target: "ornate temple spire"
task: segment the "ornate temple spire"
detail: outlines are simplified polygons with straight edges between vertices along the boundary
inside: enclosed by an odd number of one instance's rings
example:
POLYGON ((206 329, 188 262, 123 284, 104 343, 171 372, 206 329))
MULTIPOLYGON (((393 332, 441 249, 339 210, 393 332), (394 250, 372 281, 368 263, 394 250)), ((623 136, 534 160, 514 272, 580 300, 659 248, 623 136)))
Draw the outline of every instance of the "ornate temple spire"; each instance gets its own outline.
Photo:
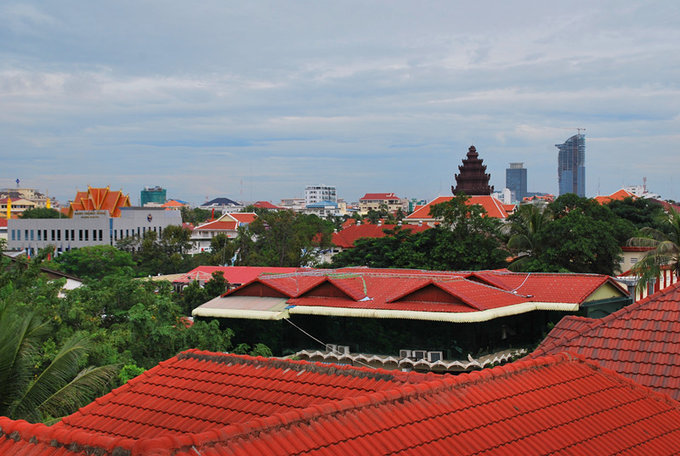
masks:
POLYGON ((462 160, 463 165, 458 166, 460 173, 455 175, 456 185, 451 187, 453 194, 456 195, 462 192, 468 195, 490 195, 493 191, 493 186, 489 186, 490 174, 486 174, 486 165, 483 165, 483 160, 478 158, 478 154, 474 146, 470 146, 466 158, 462 160))

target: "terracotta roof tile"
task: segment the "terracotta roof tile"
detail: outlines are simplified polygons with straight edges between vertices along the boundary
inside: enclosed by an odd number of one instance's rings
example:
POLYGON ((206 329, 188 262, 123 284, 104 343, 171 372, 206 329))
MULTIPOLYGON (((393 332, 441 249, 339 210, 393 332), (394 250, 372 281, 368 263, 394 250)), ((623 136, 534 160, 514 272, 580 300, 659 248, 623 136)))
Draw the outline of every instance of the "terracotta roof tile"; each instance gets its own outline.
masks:
POLYGON ((332 234, 332 243, 337 246, 343 248, 352 248, 357 240, 363 238, 382 238, 388 235, 384 231, 399 229, 413 233, 423 232, 431 227, 427 226, 420 226, 406 225, 400 226, 391 224, 385 225, 364 224, 358 225, 354 224, 346 227, 340 231, 332 234))
MULTIPOLYGON (((490 195, 474 195, 469 197, 467 205, 479 205, 483 207, 489 217, 504 219, 510 215, 509 209, 514 208, 512 205, 508 206, 503 204, 501 201, 490 195)), ((430 208, 434 205, 450 201, 454 197, 450 196, 440 196, 427 204, 417 209, 406 217, 405 220, 434 220, 430 213, 430 208)))
POLYGON ((676 399, 680 399, 680 330, 680 282, 624 308, 601 319, 576 319, 572 317, 560 321, 546 339, 530 356, 534 357, 566 350, 577 352, 595 361, 604 366, 669 395, 676 399))
POLYGON ((343 454, 449 454, 453 455, 558 454, 675 454, 680 444, 680 404, 582 358, 564 354, 523 361, 467 374, 452 376, 420 375, 329 366, 282 360, 268 360, 191 351, 158 366, 53 427, 0 418, 0 454, 11 456, 98 454, 212 456, 268 454, 338 455, 343 454), (239 394, 252 397, 252 406, 241 422, 228 422, 229 409, 208 415, 204 411, 233 401, 237 409, 247 408, 246 403, 237 399, 239 394), (287 409, 278 401, 272 410, 273 399, 295 402, 297 397, 305 397, 306 391, 318 391, 317 397, 331 397, 287 409), (190 398, 185 396, 214 382, 219 386, 202 398, 190 398), (115 434, 143 433, 149 437, 124 438, 115 434), (114 408, 114 400, 124 403, 128 409, 114 408), (80 421, 96 432, 72 425, 80 421), (364 383, 360 390, 351 388, 359 379, 364 383), (155 400, 143 401, 145 394, 155 395, 155 400), (182 407, 176 407, 174 401, 183 402, 182 407), (126 416, 114 419, 112 413, 126 416))

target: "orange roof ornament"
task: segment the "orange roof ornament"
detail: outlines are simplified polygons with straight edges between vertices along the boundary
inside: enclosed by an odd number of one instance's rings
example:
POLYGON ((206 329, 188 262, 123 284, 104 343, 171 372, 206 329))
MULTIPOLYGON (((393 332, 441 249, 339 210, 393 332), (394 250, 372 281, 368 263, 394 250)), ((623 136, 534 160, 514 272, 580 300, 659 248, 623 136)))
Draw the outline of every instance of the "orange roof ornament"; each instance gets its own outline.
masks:
POLYGON ((104 210, 108 211, 111 217, 119 217, 121 214, 121 207, 131 207, 129 195, 125 195, 120 191, 110 191, 110 187, 102 188, 93 188, 88 186, 88 192, 77 192, 75 199, 70 204, 68 216, 72 217, 75 211, 79 211, 104 210))

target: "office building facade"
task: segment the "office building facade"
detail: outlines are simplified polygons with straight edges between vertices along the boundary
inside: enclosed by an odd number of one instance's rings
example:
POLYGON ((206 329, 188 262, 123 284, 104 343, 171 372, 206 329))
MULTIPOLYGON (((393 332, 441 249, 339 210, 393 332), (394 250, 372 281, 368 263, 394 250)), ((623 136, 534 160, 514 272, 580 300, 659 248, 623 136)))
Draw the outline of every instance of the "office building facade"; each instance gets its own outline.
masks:
POLYGON ((305 189, 305 205, 308 206, 308 205, 327 201, 335 203, 337 202, 337 195, 335 186, 318 185, 308 185, 305 189))
POLYGON ((566 140, 564 144, 555 144, 559 151, 558 156, 558 172, 559 194, 574 193, 581 197, 585 197, 585 135, 581 134, 577 134, 566 140))
POLYGON ((520 163, 510 163, 510 167, 506 169, 506 188, 510 190, 511 194, 511 201, 520 202, 527 196, 527 169, 523 167, 523 163, 519 162, 520 163))

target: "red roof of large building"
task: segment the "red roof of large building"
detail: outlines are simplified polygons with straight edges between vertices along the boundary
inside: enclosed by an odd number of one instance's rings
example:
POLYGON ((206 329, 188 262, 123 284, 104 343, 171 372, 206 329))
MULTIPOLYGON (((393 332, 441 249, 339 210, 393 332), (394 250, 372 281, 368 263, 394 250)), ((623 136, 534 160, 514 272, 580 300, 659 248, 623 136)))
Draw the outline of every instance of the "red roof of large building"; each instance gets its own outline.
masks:
MULTIPOLYGON (((496 198, 490 195, 475 195, 468 197, 467 205, 472 205, 476 204, 482 206, 486 212, 486 216, 503 219, 507 218, 514 209, 514 205, 506 205, 496 198)), ((450 201, 453 197, 451 196, 439 196, 427 204, 418 208, 406 217, 406 221, 412 220, 417 221, 421 220, 426 221, 433 221, 434 219, 430 213, 430 208, 434 205, 450 201)))
POLYGON ((257 201, 252 205, 256 208, 267 209, 273 210, 277 210, 284 209, 280 207, 275 205, 270 202, 266 201, 257 201))
POLYGON ((0 418, 0 453, 6 456, 136 455, 177 456, 275 455, 406 454, 496 455, 597 454, 676 454, 680 444, 680 404, 663 395, 652 391, 582 358, 567 354, 521 361, 460 376, 429 376, 391 371, 369 370, 273 359, 269 360, 191 350, 165 362, 51 427, 0 418))
POLYGON ((250 282, 262 274, 276 274, 289 273, 306 270, 305 268, 285 267, 267 267, 245 266, 199 266, 178 278, 173 281, 177 283, 188 283, 194 281, 206 282, 211 280, 213 272, 221 271, 226 281, 232 284, 241 284, 250 282))
POLYGON ((680 399, 680 282, 600 319, 590 319, 570 316, 562 319, 539 346, 530 356, 535 357, 568 350, 579 353, 597 362, 604 367, 614 370, 634 381, 665 393, 676 399, 680 399))
POLYGON ((121 207, 131 207, 129 196, 122 193, 122 191, 111 191, 109 187, 103 188, 96 188, 88 187, 87 192, 78 192, 75 198, 70 204, 68 211, 68 216, 72 217, 74 211, 106 210, 110 213, 111 217, 119 217, 121 214, 121 207))
POLYGON ((400 198, 393 193, 367 193, 362 197, 361 196, 360 201, 369 200, 393 200, 398 199, 400 198))
MULTIPOLYGON (((363 238, 382 238, 386 236, 385 230, 393 230, 399 227, 398 225, 389 224, 385 225, 378 225, 361 223, 360 225, 353 224, 346 227, 338 232, 332 234, 332 242, 335 246, 343 248, 352 248, 357 240, 363 238)), ((430 228, 429 226, 402 225, 400 229, 409 231, 412 233, 416 233, 424 231, 430 228)))
POLYGON ((630 191, 623 189, 621 189, 608 196, 597 196, 593 198, 600 204, 606 204, 612 201, 617 200, 623 200, 627 198, 632 198, 634 199, 638 197, 630 191))
POLYGON ((294 314, 305 314, 376 318, 398 318, 458 322, 488 321, 495 318, 538 310, 577 311, 583 303, 604 298, 627 296, 627 292, 608 276, 589 274, 512 273, 506 270, 494 271, 460 272, 352 268, 331 270, 313 270, 291 274, 263 275, 194 309, 193 315, 233 318, 279 319, 294 314), (252 303, 243 308, 247 299, 259 301, 258 308, 252 303))

